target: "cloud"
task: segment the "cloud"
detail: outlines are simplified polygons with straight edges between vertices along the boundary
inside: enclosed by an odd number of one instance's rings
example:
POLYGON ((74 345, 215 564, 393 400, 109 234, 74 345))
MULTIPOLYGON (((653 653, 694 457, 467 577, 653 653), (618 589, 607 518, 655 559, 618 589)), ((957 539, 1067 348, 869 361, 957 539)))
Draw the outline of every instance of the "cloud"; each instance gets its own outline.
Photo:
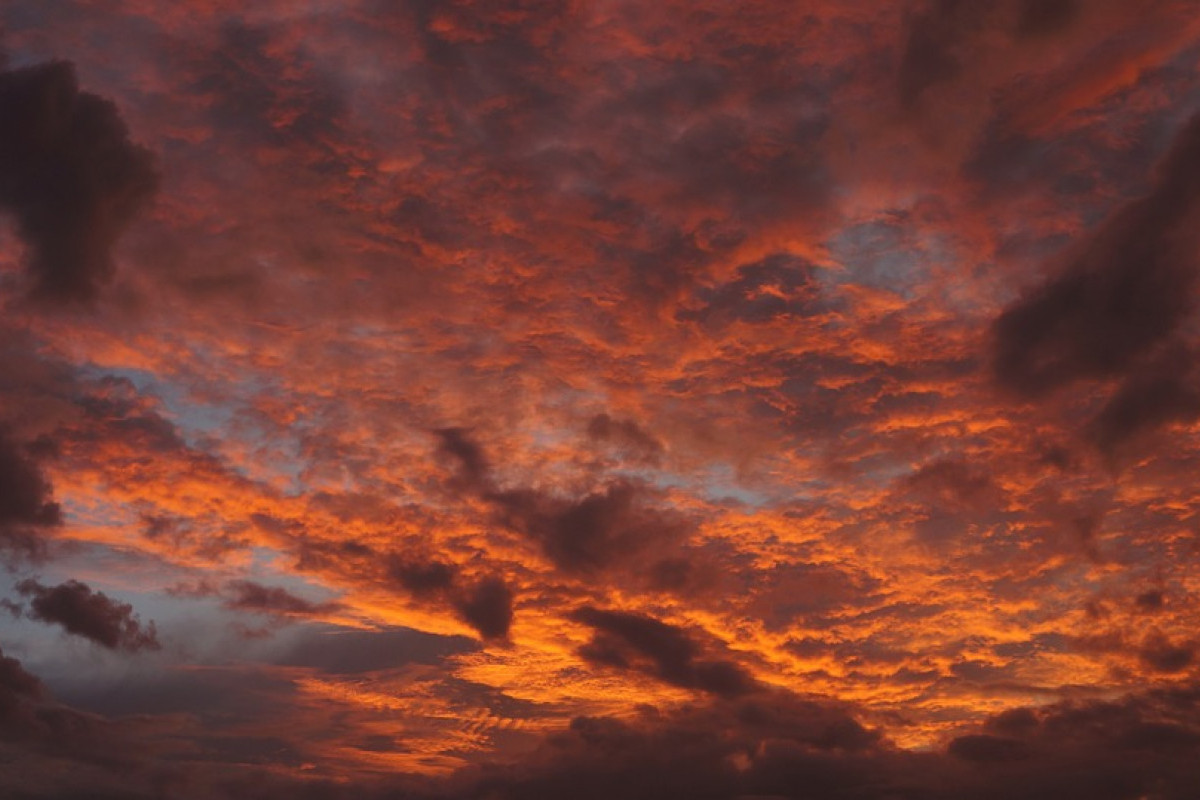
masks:
POLYGON ((23 451, 6 431, 0 430, 0 548, 29 555, 35 554, 42 550, 41 531, 62 525, 60 506, 51 499, 51 486, 27 451, 23 451))
POLYGON ((356 674, 397 668, 412 663, 437 665, 449 656, 478 651, 479 641, 463 636, 440 636, 403 628, 365 632, 340 629, 329 626, 300 628, 288 641, 288 646, 275 662, 289 666, 308 667, 333 674, 356 674))
MULTIPOLYGON (((1164 172, 1137 201, 1129 185, 1196 101, 1193 24, 1184 0, 1140 4, 1136 13, 1111 0, 911 0, 901 3, 494 2, 175 4, 10 0, 0 13, 15 64, 69 53, 84 86, 113 99, 166 169, 150 224, 104 227, 106 262, 90 261, 44 301, 137 298, 140 314, 10 314, 4 325, 26 328, 38 374, 0 352, 0 400, 36 513, 60 501, 69 526, 19 524, 65 560, 55 571, 175 595, 145 602, 180 611, 188 645, 137 663, 137 679, 112 690, 69 660, 79 644, 17 624, 6 651, 36 653, 50 684, 95 712, 151 717, 177 749, 105 782, 72 762, 39 772, 1 746, 0 759, 43 781, 36 790, 0 773, 0 795, 85 791, 190 797, 379 796, 839 798, 1069 797, 1071 791, 1171 797, 1196 725, 1145 698, 1108 739, 1087 733, 1123 711, 1082 701, 987 723, 989 709, 1193 678, 1194 442, 1183 430, 1198 396, 1194 308, 1103 370, 1080 365, 1079 348, 1107 346, 1103 326, 1141 295, 1103 286, 1126 280, 1094 243, 1154 233, 1155 208, 1129 233, 1121 215, 1176 180, 1164 172), (1062 269, 1083 271, 1045 337, 1030 334, 999 399, 986 380, 983 332, 1007 281, 1067 239, 1083 220, 1093 227, 1024 296, 1050 295, 1062 269), (1172 425, 1180 431, 1114 482, 1091 448, 1054 428, 1064 418, 1104 451, 1172 425), (1092 650, 1075 640, 1089 608, 1119 635, 1092 650), (468 771, 405 793, 388 783, 399 772, 439 773, 468 771), (240 641, 226 626, 230 614, 274 636, 240 641), (127 246, 139 269, 103 290, 127 246), (1152 586, 1171 599, 1152 608, 1134 599, 1152 586), (53 361, 70 380, 45 379, 53 361)), ((37 294, 37 246, 14 209, 0 227, 0 267, 37 294)), ((47 97, 61 76, 32 70, 21 80, 47 97)), ((1189 211, 1163 237, 1192 247, 1189 211)))
POLYGON ((1089 423, 1087 430, 1089 437, 1103 450, 1112 451, 1117 445, 1138 435, 1172 423, 1188 423, 1200 417, 1200 376, 1194 368, 1195 356, 1189 349, 1177 344, 1132 370, 1089 423))
POLYGON ((452 600, 454 607, 462 619, 474 628, 486 639, 501 639, 507 636, 513 620, 513 592, 501 577, 492 576, 483 579, 455 594, 452 600))
POLYGON ((980 6, 963 0, 933 0, 927 9, 913 15, 908 22, 902 56, 896 75, 897 84, 901 103, 906 107, 914 107, 928 89, 957 77, 963 70, 959 48, 964 47, 969 34, 982 24, 980 6))
POLYGON ((113 104, 93 94, 79 91, 73 66, 66 62, 53 62, 0 73, 0 209, 13 215, 30 252, 26 262, 32 298, 46 303, 90 302, 114 274, 112 248, 136 214, 144 208, 157 189, 158 179, 150 152, 128 140, 128 131, 113 104))
POLYGON ((672 513, 655 509, 645 502, 646 493, 640 485, 631 481, 617 481, 603 489, 574 500, 561 498, 533 489, 517 489, 491 492, 486 497, 497 509, 500 520, 538 544, 548 559, 565 572, 583 573, 601 571, 634 558, 647 549, 678 541, 684 532, 682 520, 672 513))
POLYGON ((951 742, 948 748, 948 754, 967 761, 981 763, 1015 761, 1030 757, 1027 745, 1019 740, 986 734, 975 734, 958 737, 951 742))
POLYGON ((0 649, 0 719, 13 710, 18 702, 23 699, 39 700, 43 698, 45 690, 40 680, 35 676, 25 671, 18 660, 4 655, 0 649))
POLYGON ((1093 422, 1093 434, 1101 445, 1109 447, 1138 432, 1172 420, 1194 419, 1200 412, 1189 372, 1190 358, 1177 338, 1182 325, 1195 308, 1196 268, 1194 221, 1200 207, 1200 117, 1195 117, 1178 132, 1147 194, 1120 207, 1069 254, 1064 266, 1045 282, 1028 290, 998 316, 992 325, 994 368, 1001 385, 1026 398, 1034 399, 1081 380, 1118 380, 1117 390, 1093 422))
POLYGON ((396 555, 389 560, 387 571, 389 576, 405 589, 418 597, 433 595, 449 590, 457 579, 457 569, 448 563, 437 561, 418 561, 396 555))
POLYGON ((1155 631, 1148 634, 1143 640, 1137 654, 1142 663, 1154 671, 1165 673, 1179 673, 1193 663, 1195 655, 1195 646, 1191 643, 1174 643, 1159 631, 1155 631))
MULTIPOLYGON (((616 480, 601 489, 575 499, 558 496, 548 491, 532 487, 500 488, 496 486, 483 448, 459 428, 439 430, 441 452, 454 458, 458 465, 458 481, 493 507, 498 521, 536 543, 549 560, 565 572, 583 574, 600 572, 652 550, 669 546, 682 539, 686 529, 683 519, 675 513, 653 507, 648 501, 651 493, 642 483, 632 480, 616 480)), ((593 438, 603 439, 615 436, 629 442, 631 434, 639 440, 638 446, 645 450, 647 437, 640 430, 632 431, 606 417, 596 417, 601 419, 593 438)))
POLYGON ((227 587, 230 593, 224 602, 225 607, 235 610, 284 616, 313 616, 327 613, 340 607, 335 603, 314 603, 297 596, 280 587, 270 587, 251 581, 240 580, 230 582, 227 587))
POLYGON ((1065 702, 1036 709, 1016 708, 989 718, 978 732, 953 737, 943 748, 922 752, 899 750, 835 706, 816 704, 785 695, 697 705, 668 714, 649 711, 629 719, 576 718, 566 732, 550 737, 543 749, 523 763, 484 776, 455 797, 539 800, 570 795, 588 800, 618 795, 631 798, 692 797, 714 800, 828 798, 949 800, 961 797, 1002 800, 1016 796, 1038 800, 1129 800, 1148 796, 1179 800, 1190 797, 1200 773, 1200 711, 1194 686, 1127 696, 1115 701, 1065 702))
POLYGON ((670 684, 730 697, 746 694, 755 688, 756 683, 752 676, 733 661, 703 658, 700 646, 685 630, 641 614, 584 607, 571 614, 574 619, 592 628, 595 632, 591 641, 580 649, 579 655, 593 664, 644 671, 670 684))
POLYGON ((939 509, 954 511, 973 511, 978 512, 997 509, 1003 506, 1003 493, 985 470, 962 459, 948 458, 929 462, 901 481, 901 489, 907 495, 911 495, 939 509))
POLYGON ((47 623, 61 625, 67 632, 90 640, 109 649, 136 652, 143 650, 157 650, 161 648, 154 623, 143 625, 130 604, 120 603, 76 580, 70 580, 56 586, 46 586, 33 579, 27 579, 17 584, 17 592, 30 599, 29 617, 47 623))
POLYGON ((1164 608, 1166 600, 1164 593, 1157 590, 1151 590, 1137 595, 1135 599, 1135 604, 1138 610, 1147 613, 1152 613, 1160 611, 1164 608))
POLYGON ((505 639, 512 625, 514 592, 500 575, 489 575, 471 582, 463 578, 460 568, 456 565, 434 559, 419 559, 409 555, 393 554, 386 562, 386 577, 397 584, 418 600, 439 602, 453 609, 457 617, 472 627, 485 639, 505 639))
POLYGON ((455 460, 459 468, 462 479, 468 487, 477 488, 483 486, 489 480, 490 466, 479 444, 470 437, 469 431, 462 428, 444 428, 434 431, 439 441, 439 451, 455 460))

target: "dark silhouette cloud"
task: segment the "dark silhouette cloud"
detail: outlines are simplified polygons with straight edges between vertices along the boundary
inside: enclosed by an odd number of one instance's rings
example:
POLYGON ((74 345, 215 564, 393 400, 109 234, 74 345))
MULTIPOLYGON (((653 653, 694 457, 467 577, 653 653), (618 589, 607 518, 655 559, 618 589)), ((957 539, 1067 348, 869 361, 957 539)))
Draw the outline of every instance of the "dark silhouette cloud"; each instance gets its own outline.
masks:
POLYGON ((752 691, 756 684, 752 676, 733 661, 703 658, 701 647, 686 631, 645 615, 584 607, 575 612, 572 617, 595 630, 594 638, 578 652, 589 662, 625 669, 638 669, 654 675, 665 682, 686 688, 693 688, 721 696, 736 696, 752 691))
POLYGON ((537 800, 568 796, 591 800, 615 796, 639 798, 684 797, 717 800, 831 798, 866 800, 954 800, 965 797, 999 800, 1016 797, 1040 800, 1134 800, 1141 797, 1181 800, 1191 798, 1200 775, 1200 711, 1194 686, 1130 696, 1116 701, 1067 702, 1036 709, 1013 709, 988 719, 981 731, 956 737, 944 749, 923 752, 899 750, 837 708, 804 701, 788 695, 715 702, 664 715, 652 711, 634 719, 576 718, 566 732, 551 737, 537 759, 486 775, 455 797, 537 800))
POLYGON ((229 593, 224 603, 226 607, 235 610, 284 616, 311 616, 323 614, 336 610, 339 606, 335 603, 314 603, 291 593, 280 587, 270 587, 252 581, 240 580, 230 582, 227 587, 229 593))
POLYGON ((404 628, 385 629, 374 631, 351 631, 329 627, 311 626, 300 630, 287 649, 277 660, 284 665, 309 667, 333 674, 356 674, 395 668, 410 663, 436 665, 447 656, 478 651, 479 642, 464 636, 441 636, 404 628))
POLYGON ((113 103, 79 89, 73 66, 66 62, 54 62, 0 73, 0 209, 12 215, 30 251, 26 264, 32 298, 53 303, 90 301, 114 273, 112 249, 121 234, 156 191, 158 180, 150 152, 129 140, 128 132, 113 103))
POLYGON ((385 576, 418 600, 444 604, 453 609, 456 616, 474 629, 485 639, 504 639, 512 625, 514 593, 505 581, 497 575, 487 576, 470 583, 465 581, 458 566, 434 559, 422 559, 407 555, 394 554, 386 561, 385 576))
POLYGON ((71 580, 56 586, 46 586, 33 579, 26 579, 17 585, 17 591, 29 599, 30 605, 29 617, 47 623, 61 625, 67 632, 86 638, 109 649, 119 649, 131 652, 161 649, 154 622, 143 625, 130 604, 120 603, 76 580, 71 580))
POLYGON ((406 590, 418 597, 432 595, 450 589, 457 579, 457 570, 453 565, 437 561, 420 561, 394 555, 390 560, 387 567, 388 575, 406 590))
POLYGON ((948 747, 949 754, 968 761, 986 763, 1018 760, 1029 757, 1028 747, 1024 742, 1014 739, 986 734, 964 736, 954 739, 948 747))
MULTIPOLYGON (((583 574, 602 571, 658 545, 676 542, 683 537, 685 527, 679 515, 654 508, 647 500, 649 492, 641 483, 631 480, 615 481, 604 488, 577 499, 560 497, 539 488, 498 489, 494 484, 483 449, 460 428, 439 430, 443 451, 458 461, 460 482, 492 506, 500 522, 535 542, 549 560, 564 571, 583 574)), ((641 440, 640 446, 646 446, 646 435, 638 429, 631 431, 606 417, 599 417, 595 438, 618 436, 628 440, 631 435, 641 440)))
POLYGON ((1135 369, 1121 384, 1090 423, 1088 429, 1089 436, 1102 450, 1110 451, 1123 441, 1171 423, 1188 423, 1200 417, 1200 377, 1194 368, 1195 356, 1183 346, 1174 346, 1135 369))
POLYGON ((1027 398, 1035 398, 1082 379, 1123 381, 1093 424, 1094 437, 1107 448, 1133 434, 1172 420, 1195 419, 1200 398, 1188 375, 1193 360, 1175 337, 1195 306, 1196 248, 1193 219, 1200 206, 1200 122, 1197 116, 1182 129, 1158 169, 1155 182, 1148 194, 1121 207, 1075 249, 1062 270, 1006 308, 993 324, 995 372, 1001 384, 1027 398))
POLYGON ((4 651, 0 650, 0 718, 13 709, 20 698, 30 698, 39 701, 44 695, 44 688, 40 680, 35 676, 26 671, 18 660, 2 655, 4 651))
POLYGON ((0 429, 0 548, 32 555, 42 550, 40 531, 60 525, 62 521, 60 508, 51 498, 51 487, 34 460, 4 431, 0 429))
POLYGON ((1135 604, 1138 609, 1147 613, 1161 611, 1165 604, 1165 596, 1162 591, 1155 590, 1151 590, 1140 594, 1135 598, 1135 604))
POLYGON ((1180 672, 1193 663, 1195 654, 1194 644, 1173 642, 1160 632, 1152 632, 1145 637, 1137 654, 1144 665, 1157 672, 1170 673, 1180 672))
POLYGON ((567 572, 585 573, 602 570, 635 557, 656 543, 672 542, 681 539, 684 530, 682 521, 674 515, 655 509, 645 502, 645 492, 638 483, 616 482, 601 490, 576 500, 559 498, 534 489, 519 489, 488 493, 487 497, 496 507, 503 522, 537 543, 555 565, 567 572))
POLYGON ((462 428, 445 428, 434 431, 438 438, 440 452, 453 458, 459 466, 461 477, 468 487, 481 487, 488 481, 490 467, 481 447, 470 437, 469 432, 462 428))
POLYGON ((477 631, 486 639, 501 639, 507 636, 513 620, 513 592, 501 578, 493 576, 481 580, 475 584, 460 591, 453 597, 453 604, 460 617, 477 631))
POLYGON ((912 16, 909 20, 901 59, 896 75, 900 99, 905 108, 914 106, 929 88, 956 78, 962 71, 960 48, 965 45, 966 34, 978 25, 979 8, 968 0, 934 0, 928 8, 912 16))

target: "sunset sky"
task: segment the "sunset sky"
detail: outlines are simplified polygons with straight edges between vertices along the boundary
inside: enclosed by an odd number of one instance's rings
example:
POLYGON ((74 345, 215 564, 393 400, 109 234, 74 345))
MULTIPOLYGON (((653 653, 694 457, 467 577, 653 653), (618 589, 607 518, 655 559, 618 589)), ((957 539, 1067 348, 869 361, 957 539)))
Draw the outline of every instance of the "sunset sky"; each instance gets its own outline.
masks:
POLYGON ((1195 800, 1200 778, 1200 1, 1172 0, 3 0, 0 28, 0 796, 17 800, 639 800, 956 800, 1195 800))

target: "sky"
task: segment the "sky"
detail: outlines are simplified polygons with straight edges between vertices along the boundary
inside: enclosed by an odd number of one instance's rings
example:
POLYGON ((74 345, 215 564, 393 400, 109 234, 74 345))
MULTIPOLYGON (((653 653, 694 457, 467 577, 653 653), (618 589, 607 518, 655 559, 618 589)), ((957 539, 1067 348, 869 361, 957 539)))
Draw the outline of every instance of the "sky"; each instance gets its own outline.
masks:
POLYGON ((13 800, 602 800, 837 800, 1187 800, 1200 782, 1200 176, 1200 3, 1189 0, 5 0, 0 16, 0 792, 13 800))

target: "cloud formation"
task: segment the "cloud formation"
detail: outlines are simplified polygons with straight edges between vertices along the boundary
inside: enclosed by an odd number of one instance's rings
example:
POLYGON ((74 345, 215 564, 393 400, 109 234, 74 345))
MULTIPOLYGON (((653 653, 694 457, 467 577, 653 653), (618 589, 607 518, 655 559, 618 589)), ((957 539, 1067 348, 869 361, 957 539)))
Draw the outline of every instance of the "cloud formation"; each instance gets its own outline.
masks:
POLYGON ((297 2, 9 0, 0 9, 7 58, 0 76, 0 551, 0 763, 0 795, 46 800, 81 795, 189 800, 230 797, 452 800, 505 797, 1190 798, 1197 781, 1197 469, 1200 465, 1196 242, 1200 31, 1192 0, 810 2, 297 2))
POLYGON ((61 507, 52 500, 50 485, 29 453, 21 448, 4 432, 0 430, 0 546, 7 550, 33 554, 40 549, 39 531, 60 525, 62 521, 61 507))
POLYGON ((694 688, 721 696, 736 696, 750 691, 754 686, 754 679, 735 662, 718 659, 707 660, 700 657, 699 647, 683 630, 647 616, 585 607, 574 613, 574 618, 592 628, 595 632, 590 642, 580 649, 580 655, 588 662, 625 669, 643 669, 669 683, 687 688, 694 688))
POLYGON ((88 639, 108 649, 135 652, 143 650, 157 650, 161 648, 154 622, 143 625, 130 604, 118 602, 74 579, 55 586, 46 586, 34 579, 26 579, 17 584, 17 592, 29 600, 29 617, 42 622, 60 625, 69 633, 88 639))
POLYGON ((114 104, 92 93, 80 91, 73 66, 67 62, 55 62, 0 72, 0 210, 12 214, 29 249, 26 264, 31 298, 48 303, 90 302, 115 273, 112 249, 120 235, 155 192, 159 182, 150 151, 132 143, 114 104))
POLYGON ((1004 310, 994 323, 996 371, 1001 383, 1028 397, 1036 397, 1080 380, 1119 379, 1118 387, 1094 420, 1094 436, 1101 445, 1109 447, 1139 431, 1173 421, 1191 421, 1198 414, 1194 390, 1189 388, 1191 359, 1178 333, 1194 309, 1197 267, 1192 223, 1200 208, 1194 186, 1200 163, 1200 118, 1193 118, 1176 136, 1170 150, 1156 169, 1155 183, 1146 195, 1130 202, 1108 218, 1073 252, 1058 273, 1004 310))

